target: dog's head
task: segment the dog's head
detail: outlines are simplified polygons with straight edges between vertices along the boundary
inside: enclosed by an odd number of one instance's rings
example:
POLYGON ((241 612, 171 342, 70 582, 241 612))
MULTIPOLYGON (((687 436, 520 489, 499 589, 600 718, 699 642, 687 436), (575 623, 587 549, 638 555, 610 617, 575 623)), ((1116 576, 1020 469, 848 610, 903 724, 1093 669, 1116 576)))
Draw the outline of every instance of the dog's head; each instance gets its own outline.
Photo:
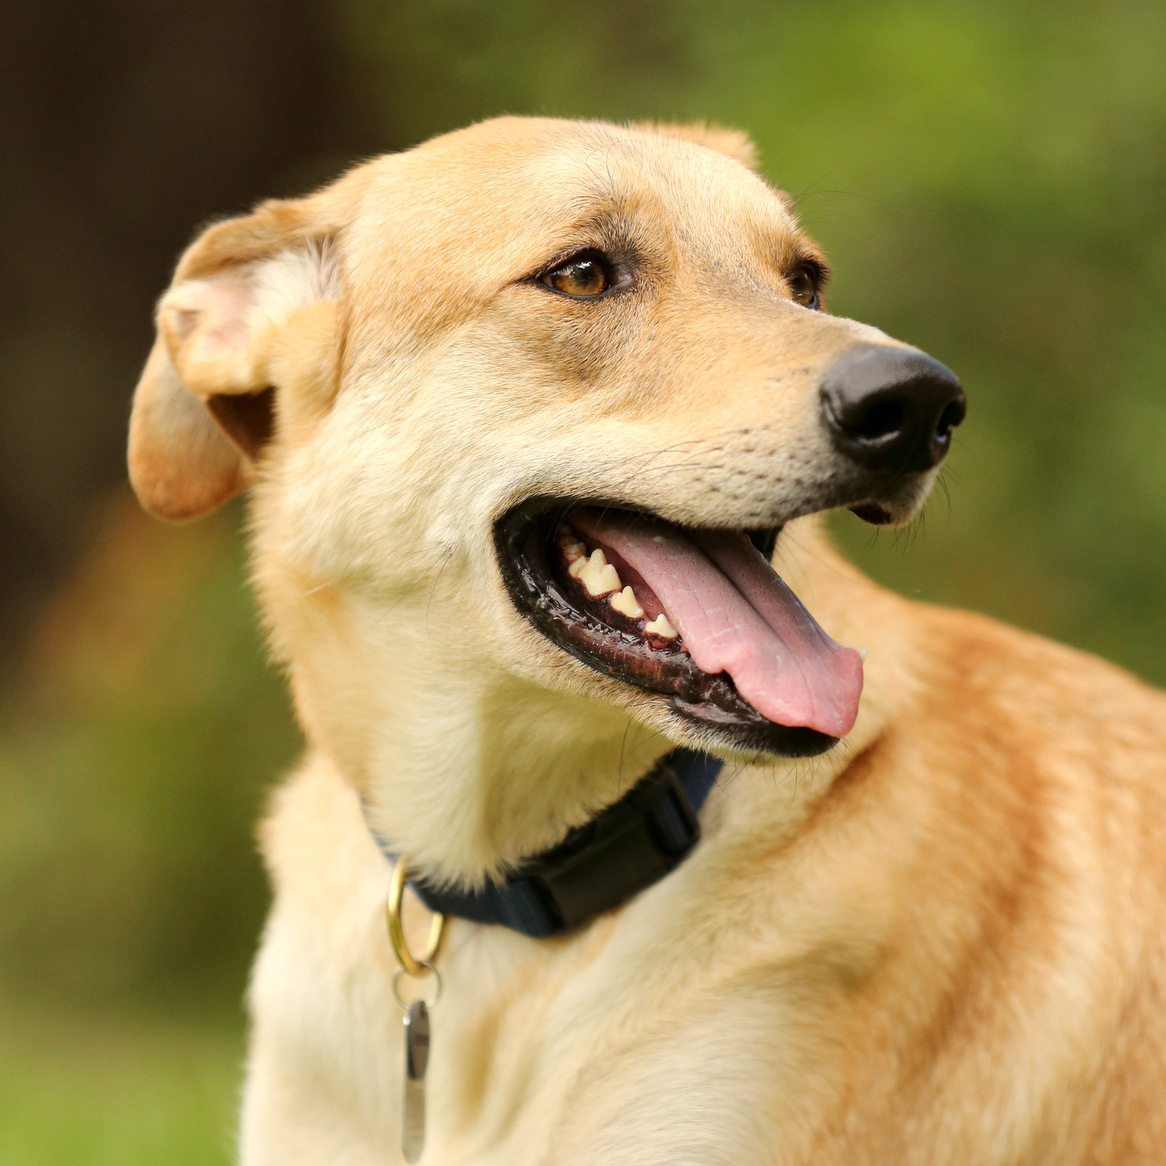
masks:
POLYGON ((255 571, 263 606, 309 735, 382 807, 394 835, 422 861, 470 877, 547 843, 613 793, 619 764, 633 776, 671 741, 751 754, 804 755, 824 750, 853 726, 863 679, 858 654, 833 642, 767 565, 777 531, 796 518, 843 505, 873 523, 904 521, 920 507, 965 407, 957 381, 941 364, 869 327, 824 313, 825 261, 797 224, 789 200, 750 170, 748 143, 728 132, 502 118, 363 165, 321 192, 209 228, 189 249, 158 309, 158 339, 136 393, 130 436, 130 476, 145 506, 168 518, 199 515, 254 482, 255 571))

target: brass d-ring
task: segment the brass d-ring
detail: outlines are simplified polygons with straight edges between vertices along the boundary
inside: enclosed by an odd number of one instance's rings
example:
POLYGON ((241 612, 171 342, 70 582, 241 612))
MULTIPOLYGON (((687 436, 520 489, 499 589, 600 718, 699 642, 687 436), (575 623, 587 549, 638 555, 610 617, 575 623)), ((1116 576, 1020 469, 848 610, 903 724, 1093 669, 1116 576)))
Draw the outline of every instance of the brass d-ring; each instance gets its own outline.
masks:
POLYGON ((437 956, 443 936, 445 921, 445 915, 434 912, 431 921, 427 952, 418 958, 410 951, 404 934, 401 916, 402 897, 408 876, 408 865, 405 857, 401 856, 396 862, 392 875, 386 907, 389 938, 396 958, 404 971, 413 976, 424 976, 431 970, 428 966, 437 956))

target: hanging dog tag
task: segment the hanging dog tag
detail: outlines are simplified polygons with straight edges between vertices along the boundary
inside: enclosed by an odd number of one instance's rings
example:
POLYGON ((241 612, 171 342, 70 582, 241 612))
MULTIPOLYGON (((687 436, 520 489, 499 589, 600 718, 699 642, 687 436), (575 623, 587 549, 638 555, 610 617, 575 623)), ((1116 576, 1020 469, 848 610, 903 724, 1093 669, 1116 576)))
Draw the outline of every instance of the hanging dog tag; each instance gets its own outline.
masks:
POLYGON ((429 1010, 425 1002, 420 1000, 410 1004, 404 1016, 405 1039, 404 1094, 402 1134, 402 1150, 407 1163, 418 1162, 424 1147, 426 1111, 425 1080, 429 1056, 430 1030, 429 1010))

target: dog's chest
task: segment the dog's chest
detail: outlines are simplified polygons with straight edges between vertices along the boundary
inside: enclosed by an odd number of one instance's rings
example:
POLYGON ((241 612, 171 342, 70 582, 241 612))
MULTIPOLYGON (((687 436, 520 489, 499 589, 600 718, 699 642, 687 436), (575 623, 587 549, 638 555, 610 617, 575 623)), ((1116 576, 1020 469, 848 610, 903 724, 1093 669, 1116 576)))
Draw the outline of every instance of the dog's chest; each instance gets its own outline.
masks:
MULTIPOLYGON (((655 1007, 643 983, 582 976, 567 981, 521 968, 512 951, 489 953, 451 953, 441 1000, 433 1007, 427 1086, 426 1153, 421 1162, 457 1166, 556 1166, 594 1161, 736 1163, 746 1159, 763 1123, 771 1145, 782 1119, 772 1083, 792 1077, 781 1044, 772 1038, 782 1025, 773 1001, 745 996, 687 1000, 680 1008, 655 1007)), ((340 982, 320 983, 310 992, 319 999, 334 996, 322 1015, 346 1017, 348 1032, 319 1033, 333 1093, 359 1105, 358 1129, 373 1131, 384 1161, 398 1161, 405 1088, 401 1015, 379 959, 365 959, 340 982)))

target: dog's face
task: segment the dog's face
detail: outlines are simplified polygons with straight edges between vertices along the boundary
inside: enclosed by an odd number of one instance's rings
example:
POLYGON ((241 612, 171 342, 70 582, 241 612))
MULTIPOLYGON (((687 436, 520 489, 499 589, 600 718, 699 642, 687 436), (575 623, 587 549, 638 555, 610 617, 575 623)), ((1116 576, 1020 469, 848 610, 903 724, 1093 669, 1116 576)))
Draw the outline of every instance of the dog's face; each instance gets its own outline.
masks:
POLYGON ((862 682, 858 655, 833 643, 760 558, 789 520, 844 505, 876 523, 905 520, 922 503, 964 404, 946 369, 873 329, 821 311, 825 263, 794 220, 789 202, 732 155, 747 148, 733 135, 504 118, 365 165, 317 195, 214 227, 191 247, 159 309, 159 340, 139 387, 131 433, 131 476, 146 506, 173 517, 205 511, 254 478, 255 574, 278 652, 286 661, 307 733, 354 777, 412 852, 452 874, 474 875, 545 843, 610 795, 616 753, 638 740, 637 772, 670 741, 790 756, 823 750, 852 726, 862 682))

